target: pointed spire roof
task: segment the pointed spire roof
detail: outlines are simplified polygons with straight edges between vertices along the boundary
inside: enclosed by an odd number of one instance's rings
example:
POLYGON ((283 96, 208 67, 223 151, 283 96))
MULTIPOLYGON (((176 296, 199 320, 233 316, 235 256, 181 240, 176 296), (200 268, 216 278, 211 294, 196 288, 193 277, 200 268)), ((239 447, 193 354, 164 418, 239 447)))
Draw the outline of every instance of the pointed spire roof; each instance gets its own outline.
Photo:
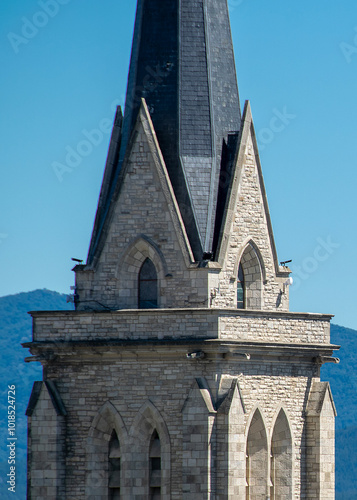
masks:
POLYGON ((117 116, 116 126, 120 133, 120 138, 114 133, 115 144, 110 146, 111 156, 117 158, 116 165, 110 165, 110 174, 105 174, 89 255, 88 263, 93 259, 127 153, 142 98, 146 101, 195 258, 201 261, 203 252, 212 252, 217 216, 217 201, 220 188, 219 184, 220 172, 226 170, 227 148, 237 145, 231 136, 236 137, 240 127, 241 115, 228 11, 227 0, 138 0, 125 107, 124 120, 117 116))

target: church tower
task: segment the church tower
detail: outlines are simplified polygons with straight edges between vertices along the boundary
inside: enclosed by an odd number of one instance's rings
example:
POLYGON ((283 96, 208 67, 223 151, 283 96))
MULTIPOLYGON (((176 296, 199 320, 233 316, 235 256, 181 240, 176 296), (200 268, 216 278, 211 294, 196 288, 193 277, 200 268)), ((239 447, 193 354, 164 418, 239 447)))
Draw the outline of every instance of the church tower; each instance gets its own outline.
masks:
POLYGON ((336 414, 329 383, 320 381, 320 366, 336 360, 330 340, 330 315, 289 312, 290 269, 278 262, 249 101, 241 112, 228 13, 227 0, 138 0, 124 115, 117 109, 86 265, 76 265, 75 311, 34 312, 33 342, 27 344, 34 360, 43 364, 43 381, 35 382, 28 408, 28 498, 71 500, 263 500, 334 500, 334 420, 336 414))

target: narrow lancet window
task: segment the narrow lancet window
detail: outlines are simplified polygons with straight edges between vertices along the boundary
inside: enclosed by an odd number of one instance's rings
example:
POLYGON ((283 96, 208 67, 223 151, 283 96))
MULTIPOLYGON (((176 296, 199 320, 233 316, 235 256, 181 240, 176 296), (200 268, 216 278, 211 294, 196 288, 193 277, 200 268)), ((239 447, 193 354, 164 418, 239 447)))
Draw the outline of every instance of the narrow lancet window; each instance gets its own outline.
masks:
POLYGON ((139 298, 138 305, 139 309, 149 309, 158 307, 158 284, 157 273, 154 265, 151 260, 147 258, 143 264, 140 270, 139 275, 139 288, 138 292, 139 298))
MULTIPOLYGON (((246 470, 246 483, 246 499, 262 500, 268 497, 268 481, 269 461, 267 435, 264 422, 261 414, 259 410, 256 410, 252 419, 247 437, 246 470)), ((285 498, 288 500, 289 496, 285 498)))
POLYGON ((120 500, 121 466, 121 453, 119 441, 117 435, 115 431, 113 431, 109 444, 109 476, 108 480, 109 492, 109 500, 120 500))
POLYGON ((244 294, 245 296, 244 289, 244 277, 243 268, 241 264, 239 264, 238 274, 237 281, 237 308, 239 309, 243 309, 244 307, 244 298, 245 300, 244 294))
POLYGON ((150 468, 149 472, 150 500, 161 500, 161 448, 160 439, 158 434, 156 430, 153 433, 150 444, 149 457, 150 468))

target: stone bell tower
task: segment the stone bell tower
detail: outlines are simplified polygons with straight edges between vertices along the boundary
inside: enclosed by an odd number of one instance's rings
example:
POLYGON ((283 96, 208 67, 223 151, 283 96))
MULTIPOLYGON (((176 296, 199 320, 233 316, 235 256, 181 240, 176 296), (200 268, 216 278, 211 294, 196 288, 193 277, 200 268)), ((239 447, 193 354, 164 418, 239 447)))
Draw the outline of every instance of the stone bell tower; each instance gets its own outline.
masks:
POLYGON ((44 368, 43 380, 34 385, 27 412, 29 428, 28 499, 145 500, 245 500, 334 499, 334 427, 335 409, 329 384, 320 381, 320 364, 335 360, 330 342, 330 315, 289 312, 289 269, 278 262, 249 101, 241 114, 226 0, 138 0, 124 117, 117 109, 87 262, 76 267, 75 312, 34 312, 33 342, 25 345, 44 368))

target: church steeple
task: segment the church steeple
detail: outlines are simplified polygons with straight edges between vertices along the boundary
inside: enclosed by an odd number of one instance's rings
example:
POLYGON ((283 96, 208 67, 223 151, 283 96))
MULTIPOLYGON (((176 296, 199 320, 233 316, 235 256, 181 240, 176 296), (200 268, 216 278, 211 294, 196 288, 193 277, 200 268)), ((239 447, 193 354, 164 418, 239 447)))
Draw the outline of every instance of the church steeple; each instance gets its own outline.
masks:
POLYGON ((105 174, 88 260, 89 263, 95 255, 116 189, 120 171, 125 161, 142 98, 146 101, 195 258, 200 261, 204 252, 212 252, 220 227, 221 216, 219 212, 224 205, 224 190, 220 189, 220 171, 227 171, 227 165, 237 142, 235 138, 240 128, 241 115, 227 4, 227 0, 138 0, 123 124, 119 141, 116 129, 109 154, 117 160, 106 167, 111 170, 105 174))

